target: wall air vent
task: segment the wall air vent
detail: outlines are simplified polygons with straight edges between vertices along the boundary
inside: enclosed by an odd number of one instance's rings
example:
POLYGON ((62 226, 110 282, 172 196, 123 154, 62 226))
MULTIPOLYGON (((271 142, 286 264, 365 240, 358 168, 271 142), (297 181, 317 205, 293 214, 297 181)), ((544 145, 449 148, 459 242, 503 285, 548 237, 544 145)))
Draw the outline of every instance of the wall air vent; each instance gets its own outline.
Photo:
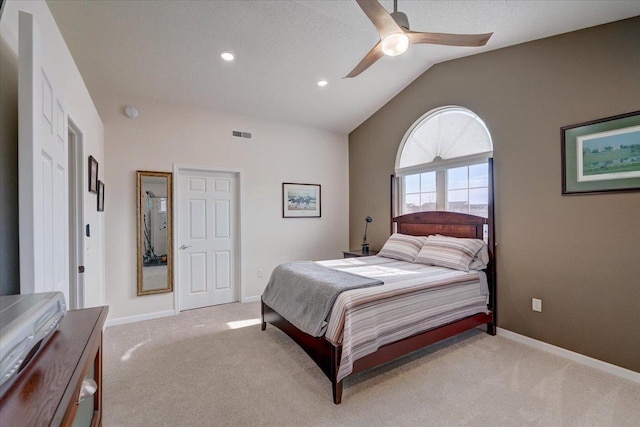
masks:
POLYGON ((252 138, 252 134, 249 132, 245 132, 234 130, 232 130, 232 136, 235 137, 250 139, 252 138))

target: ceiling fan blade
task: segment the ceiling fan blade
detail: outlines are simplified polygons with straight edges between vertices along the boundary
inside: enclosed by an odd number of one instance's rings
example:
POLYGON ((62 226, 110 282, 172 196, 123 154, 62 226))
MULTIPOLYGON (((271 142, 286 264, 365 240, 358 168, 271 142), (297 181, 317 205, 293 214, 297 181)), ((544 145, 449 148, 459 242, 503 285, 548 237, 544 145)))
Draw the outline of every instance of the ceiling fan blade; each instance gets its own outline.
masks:
POLYGON ((384 39, 387 35, 395 33, 402 32, 401 28, 391 16, 387 10, 376 0, 355 0, 374 25, 380 35, 381 39, 384 39))
POLYGON ((369 67, 384 55, 382 51, 382 44, 380 40, 367 54, 353 70, 347 75, 343 78, 350 78, 354 77, 358 75, 369 67))
POLYGON ((469 46, 473 47, 484 46, 492 35, 494 33, 476 34, 452 34, 440 33, 418 32, 406 30, 404 31, 409 37, 411 44, 418 44, 423 43, 443 45, 454 46, 469 46))

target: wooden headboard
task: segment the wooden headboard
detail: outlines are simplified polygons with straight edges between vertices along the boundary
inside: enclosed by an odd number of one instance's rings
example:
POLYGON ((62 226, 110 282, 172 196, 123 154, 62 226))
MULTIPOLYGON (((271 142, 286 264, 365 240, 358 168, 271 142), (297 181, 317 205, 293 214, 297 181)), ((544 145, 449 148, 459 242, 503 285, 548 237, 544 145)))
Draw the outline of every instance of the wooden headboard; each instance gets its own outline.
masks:
POLYGON ((423 236, 438 234, 454 237, 483 239, 484 234, 483 227, 489 223, 486 218, 461 213, 442 211, 431 211, 427 212, 421 212, 403 215, 391 219, 396 225, 396 231, 403 234, 423 236))
POLYGON ((422 236, 437 234, 461 238, 469 238, 484 239, 484 225, 488 226, 488 249, 490 261, 486 270, 489 289, 490 290, 489 309, 493 311, 495 320, 497 306, 496 271, 496 259, 492 216, 494 210, 490 209, 488 218, 454 212, 440 211, 419 212, 400 216, 392 218, 392 222, 396 227, 395 231, 404 234, 422 236))

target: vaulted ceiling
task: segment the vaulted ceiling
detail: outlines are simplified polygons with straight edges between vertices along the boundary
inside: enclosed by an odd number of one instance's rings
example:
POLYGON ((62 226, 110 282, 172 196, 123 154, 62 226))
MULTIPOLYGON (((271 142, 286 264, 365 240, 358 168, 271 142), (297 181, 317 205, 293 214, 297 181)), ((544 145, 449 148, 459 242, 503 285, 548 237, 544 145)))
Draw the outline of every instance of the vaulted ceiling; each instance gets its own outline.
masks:
MULTIPOLYGON (((407 14, 412 30, 453 33, 495 33, 486 46, 479 48, 415 45, 399 57, 384 57, 356 78, 342 79, 377 42, 379 37, 371 23, 354 0, 296 0, 176 1, 77 1, 55 0, 48 4, 90 92, 106 91, 122 94, 124 103, 128 95, 163 102, 197 106, 347 133, 352 130, 433 65, 445 61, 626 18, 640 15, 640 1, 563 1, 452 1, 400 0, 397 8, 407 14), (224 51, 234 52, 235 61, 223 62, 219 55, 224 51), (322 78, 329 84, 322 89, 315 84, 322 78)), ((393 0, 381 0, 382 6, 393 11, 393 0)))

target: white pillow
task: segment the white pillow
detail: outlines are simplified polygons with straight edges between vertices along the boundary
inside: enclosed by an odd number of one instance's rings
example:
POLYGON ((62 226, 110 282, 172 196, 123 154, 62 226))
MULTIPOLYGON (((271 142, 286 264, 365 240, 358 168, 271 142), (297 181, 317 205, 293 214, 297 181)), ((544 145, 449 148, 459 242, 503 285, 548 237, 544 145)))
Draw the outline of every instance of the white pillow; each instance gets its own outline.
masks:
POLYGON ((413 262, 423 246, 427 238, 423 236, 414 236, 398 233, 394 233, 387 241, 383 247, 377 255, 402 261, 413 262))
POLYGON ((477 239, 463 238, 459 238, 437 235, 432 235, 427 237, 426 241, 415 260, 416 263, 420 263, 444 267, 464 271, 468 271, 473 260, 484 245, 484 241, 477 239))

